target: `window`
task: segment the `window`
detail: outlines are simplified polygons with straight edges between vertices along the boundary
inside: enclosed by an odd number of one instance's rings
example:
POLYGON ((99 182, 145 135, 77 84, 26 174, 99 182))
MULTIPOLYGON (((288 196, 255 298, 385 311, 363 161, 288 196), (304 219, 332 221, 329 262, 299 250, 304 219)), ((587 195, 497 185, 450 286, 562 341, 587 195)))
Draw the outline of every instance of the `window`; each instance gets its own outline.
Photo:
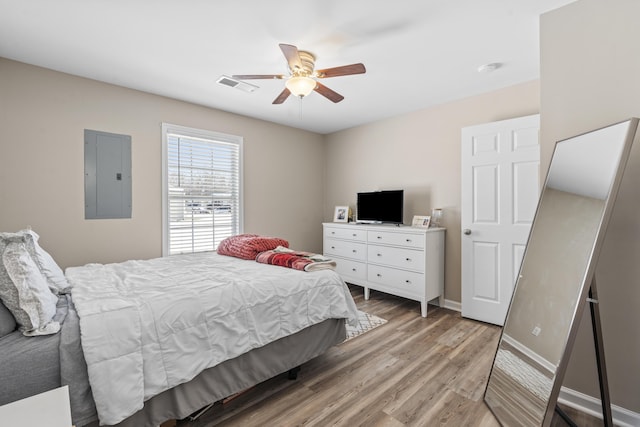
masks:
POLYGON ((242 159, 242 137, 162 123, 163 143, 163 255, 168 255, 215 250, 223 238, 242 233, 242 185, 241 181, 242 159))

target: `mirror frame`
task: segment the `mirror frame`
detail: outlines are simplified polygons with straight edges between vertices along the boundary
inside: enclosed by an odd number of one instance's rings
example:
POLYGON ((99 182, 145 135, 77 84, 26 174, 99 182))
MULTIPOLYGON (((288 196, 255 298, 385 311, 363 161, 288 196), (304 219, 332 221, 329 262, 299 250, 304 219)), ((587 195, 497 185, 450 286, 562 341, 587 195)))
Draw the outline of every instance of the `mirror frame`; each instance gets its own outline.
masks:
POLYGON ((616 123, 576 135, 556 142, 536 211, 518 275, 505 320, 505 325, 502 329, 483 398, 484 401, 501 425, 504 425, 499 415, 491 406, 487 400, 487 393, 494 370, 496 358, 512 309, 514 300, 518 291, 518 287, 531 236, 535 228, 538 218, 540 203, 547 187, 554 159, 558 145, 564 142, 614 126, 624 123, 629 123, 627 131, 614 177, 605 200, 601 219, 597 229, 589 259, 586 264, 586 269, 580 283, 577 302, 571 319, 567 337, 562 350, 560 359, 553 379, 553 383, 542 422, 542 427, 547 427, 551 424, 564 377, 568 366, 572 348, 576 338, 581 318, 589 299, 589 292, 594 281, 597 262, 604 240, 607 228, 633 143, 640 135, 637 131, 640 122, 638 118, 631 118, 616 123))

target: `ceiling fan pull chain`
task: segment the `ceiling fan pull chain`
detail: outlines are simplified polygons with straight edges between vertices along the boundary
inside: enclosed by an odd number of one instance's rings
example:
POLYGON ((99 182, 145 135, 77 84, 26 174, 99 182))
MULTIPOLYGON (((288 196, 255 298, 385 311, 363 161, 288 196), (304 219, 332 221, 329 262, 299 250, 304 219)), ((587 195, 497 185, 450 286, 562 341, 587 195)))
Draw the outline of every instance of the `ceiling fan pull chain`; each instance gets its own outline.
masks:
POLYGON ((303 103, 302 101, 303 97, 298 97, 299 113, 299 119, 302 123, 303 117, 303 103))

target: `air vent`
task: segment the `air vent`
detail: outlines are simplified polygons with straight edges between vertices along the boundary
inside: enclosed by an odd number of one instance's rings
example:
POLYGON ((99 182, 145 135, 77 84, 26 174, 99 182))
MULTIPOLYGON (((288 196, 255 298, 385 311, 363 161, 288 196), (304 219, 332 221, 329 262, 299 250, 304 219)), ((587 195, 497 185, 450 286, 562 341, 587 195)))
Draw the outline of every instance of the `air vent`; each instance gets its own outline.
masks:
POLYGON ((225 76, 221 76, 217 81, 217 83, 228 86, 233 87, 234 87, 240 82, 225 76))
POLYGON ((217 81, 217 83, 223 85, 238 89, 249 93, 253 92, 260 87, 234 79, 228 76, 222 75, 217 81))

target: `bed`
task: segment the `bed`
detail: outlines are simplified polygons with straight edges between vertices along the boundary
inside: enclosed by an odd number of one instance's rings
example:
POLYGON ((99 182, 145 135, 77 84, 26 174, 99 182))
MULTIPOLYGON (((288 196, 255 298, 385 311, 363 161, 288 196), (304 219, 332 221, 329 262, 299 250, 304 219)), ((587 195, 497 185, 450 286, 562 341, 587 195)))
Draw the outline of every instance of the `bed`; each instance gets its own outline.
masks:
POLYGON ((204 406, 297 367, 345 339, 345 321, 356 321, 356 307, 344 282, 331 270, 307 272, 210 253, 202 253, 107 265, 95 264, 67 269, 66 278, 71 286, 71 294, 59 294, 54 319, 60 324, 60 332, 50 335, 27 337, 17 330, 0 338, 0 405, 65 384, 69 385, 73 421, 79 427, 99 420, 101 425, 136 426, 155 426, 169 419, 183 418, 204 406))

